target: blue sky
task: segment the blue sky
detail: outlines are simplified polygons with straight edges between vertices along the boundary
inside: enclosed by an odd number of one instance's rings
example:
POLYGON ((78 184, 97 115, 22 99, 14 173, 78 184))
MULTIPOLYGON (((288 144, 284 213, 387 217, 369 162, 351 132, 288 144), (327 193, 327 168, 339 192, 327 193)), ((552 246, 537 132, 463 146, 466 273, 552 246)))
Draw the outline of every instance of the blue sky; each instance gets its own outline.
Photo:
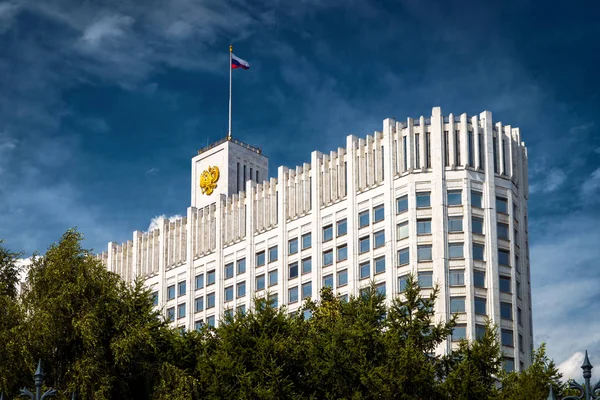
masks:
POLYGON ((433 106, 441 106, 444 113, 492 111, 495 120, 520 127, 529 152, 531 192, 529 207, 535 340, 548 342, 549 352, 567 371, 578 363, 576 352, 587 349, 600 366, 600 321, 592 317, 600 305, 600 78, 598 72, 600 42, 599 5, 577 1, 560 4, 530 1, 431 1, 401 0, 387 3, 362 0, 158 1, 107 0, 103 2, 0 0, 0 236, 12 250, 43 251, 69 227, 76 226, 88 237, 86 245, 100 252, 110 240, 120 242, 131 238, 132 230, 145 230, 154 216, 183 214, 190 201, 190 160, 198 148, 227 134, 228 72, 228 45, 233 41, 237 55, 251 62, 251 71, 234 71, 234 137, 261 147, 270 158, 271 175, 279 165, 294 166, 309 159, 311 150, 329 151, 343 145, 347 134, 365 135, 381 128, 383 118, 429 115, 433 106))

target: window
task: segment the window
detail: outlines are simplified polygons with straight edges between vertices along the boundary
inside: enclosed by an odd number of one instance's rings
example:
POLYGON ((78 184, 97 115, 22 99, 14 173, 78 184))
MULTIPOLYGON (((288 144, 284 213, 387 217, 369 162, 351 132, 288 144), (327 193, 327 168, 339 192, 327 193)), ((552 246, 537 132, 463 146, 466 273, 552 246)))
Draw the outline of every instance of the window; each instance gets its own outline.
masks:
POLYGON ((204 325, 202 320, 198 320, 196 321, 195 322, 195 329, 196 331, 200 331, 202 329, 203 325, 204 325))
POLYGON ((312 270, 312 261, 311 257, 310 257, 303 259, 301 262, 302 274, 306 274, 311 272, 312 270))
POLYGON ((485 273, 484 271, 474 270, 473 273, 474 286, 476 287, 485 288, 485 273))
POLYGON ((454 206, 461 205, 462 203, 462 191, 460 190, 449 190, 447 193, 447 200, 448 206, 454 206))
POLYGON ((408 209, 408 197, 409 196, 405 195, 400 197, 396 200, 397 208, 397 213, 402 213, 407 211, 408 209))
POLYGON ((261 275, 256 276, 256 290, 261 290, 265 288, 265 275, 263 274, 259 274, 261 275))
POLYGON ((475 234, 483 234, 483 219, 481 218, 473 217, 472 220, 472 232, 475 234))
POLYGON ((269 287, 276 285, 277 285, 278 281, 278 272, 277 270, 273 270, 268 273, 269 287))
POLYGON ((225 265, 225 279, 228 279, 233 277, 234 273, 234 263, 229 263, 225 265))
POLYGON ((186 281, 182 281, 178 283, 178 297, 184 296, 186 293, 186 281))
POLYGON ((418 275, 418 282, 420 287, 423 288, 432 288, 433 286, 433 276, 432 278, 433 273, 429 271, 425 271, 423 272, 419 272, 418 275))
POLYGON ((386 294, 386 286, 384 281, 383 283, 381 283, 376 286, 376 290, 379 295, 385 296, 386 294))
POLYGON ((207 286, 209 286, 215 284, 215 270, 210 270, 212 271, 207 272, 207 286))
POLYGON ((195 298, 195 312, 200 312, 204 310, 204 297, 203 296, 195 298))
POLYGON ((501 332, 501 342, 503 346, 507 346, 512 347, 514 346, 513 331, 508 329, 502 329, 501 332))
POLYGON ((449 243, 449 258, 452 259, 460 259, 464 258, 464 253, 463 251, 464 247, 463 243, 449 243))
POLYGON ((448 232, 462 232, 463 230, 463 219, 462 215, 457 217, 449 217, 448 220, 448 232))
POLYGON ((347 221, 345 218, 337 222, 337 237, 347 234, 347 221))
POLYGON ((499 280, 499 286, 500 292, 507 293, 511 293, 511 277, 507 276, 500 275, 499 280))
POLYGON ((516 286, 517 296, 520 300, 521 298, 521 284, 519 280, 516 280, 516 286))
POLYGON ((510 252, 506 250, 499 249, 498 252, 498 259, 499 265, 503 265, 508 266, 510 265, 510 252))
POLYGON ((306 249, 311 247, 312 243, 312 236, 310 232, 303 235, 302 236, 302 250, 306 249))
POLYGON ((449 285, 452 286, 463 286, 465 285, 464 274, 464 270, 450 270, 449 273, 449 285))
POLYGON ((376 248, 383 247, 385 244, 385 234, 384 230, 380 230, 382 231, 375 232, 373 235, 374 239, 374 248, 376 248))
POLYGON ((236 289, 236 294, 237 298, 240 298, 245 296, 246 294, 246 286, 245 281, 237 284, 236 289))
POLYGON ((325 242, 329 241, 333 239, 333 226, 331 225, 327 225, 329 226, 323 227, 323 242, 325 242))
POLYGON ((497 235, 499 239, 502 239, 509 240, 509 226, 506 224, 501 223, 497 223, 497 235))
POLYGON ((307 298, 312 296, 312 284, 311 282, 307 282, 307 283, 302 284, 302 298, 303 300, 307 298))
POLYGON ((403 275, 398 278, 399 291, 401 292, 405 291, 407 285, 408 275, 403 275))
POLYGON ((186 312, 186 304, 184 303, 177 305, 177 318, 180 319, 185 318, 186 312))
POLYGON ((417 252, 417 261, 421 262, 422 261, 431 261, 432 259, 432 246, 430 245, 421 245, 417 247, 418 254, 417 252))
POLYGON ((500 305, 500 314, 502 319, 512 320, 513 319, 512 312, 512 304, 507 302, 501 302, 500 305))
MULTIPOLYGON (((517 316, 518 324, 521 325, 522 325, 522 312, 521 308, 517 307, 517 316)), ((501 314, 502 316, 502 312, 501 310, 501 314)))
POLYGON ((200 274, 195 276, 195 288, 196 290, 203 289, 204 287, 204 274, 200 274))
POLYGON ((370 222, 369 221, 369 212, 368 210, 359 213, 359 228, 363 228, 364 227, 369 226, 370 222))
POLYGON ((476 335, 476 339, 480 340, 481 339, 485 336, 486 330, 487 329, 486 326, 482 325, 476 325, 475 327, 476 335))
POLYGON ((323 277, 323 287, 328 287, 333 288, 333 274, 328 274, 323 277))
POLYGON ((304 310, 303 312, 303 316, 304 320, 307 320, 311 318, 312 316, 312 311, 310 310, 304 310))
POLYGON ((409 248, 403 248, 405 249, 400 249, 398 252, 398 264, 400 265, 404 265, 409 264, 410 260, 409 254, 409 248))
POLYGON ((384 205, 378 205, 380 206, 376 206, 373 210, 373 219, 374 223, 384 220, 385 216, 384 207, 384 205))
POLYGON ((288 289, 288 301, 290 304, 295 303, 298 301, 298 286, 294 286, 294 287, 288 289))
POLYGON ((475 297, 475 313, 478 314, 486 315, 486 311, 487 307, 486 306, 486 299, 484 298, 479 297, 475 297))
POLYGON ((211 327, 215 327, 215 317, 214 315, 212 316, 207 317, 206 322, 207 325, 211 327))
POLYGON ((368 252, 370 249, 370 238, 371 237, 367 236, 360 239, 359 240, 359 252, 362 253, 368 252))
POLYGON ((273 262, 278 260, 278 247, 276 246, 272 246, 274 247, 270 247, 268 251, 269 253, 269 263, 273 262))
POLYGON ((524 352, 523 337, 520 333, 518 336, 519 350, 519 351, 523 353, 524 352))
POLYGON ((416 194, 416 200, 417 208, 426 208, 430 207, 430 192, 422 192, 416 194))
POLYGON ((225 287, 224 292, 225 302, 228 302, 233 300, 233 285, 232 285, 225 287))
POLYGON ((289 264, 289 279, 292 279, 298 277, 298 262, 294 262, 289 264))
POLYGON ((518 231, 515 227, 514 232, 514 241, 517 247, 519 247, 519 240, 518 231))
POLYGON ((466 339, 466 325, 464 324, 459 324, 454 327, 452 332, 451 339, 454 342, 466 339))
POLYGON ((246 272, 246 262, 245 258, 243 258, 237 261, 237 274, 242 274, 246 272))
POLYGON ((420 235, 427 234, 431 234, 431 219, 419 219, 421 220, 417 220, 417 233, 420 235))
POLYGON ((406 222, 399 223, 397 226, 397 231, 398 239, 403 239, 409 237, 409 228, 408 221, 404 221, 406 222))
POLYGON ((159 301, 159 296, 158 291, 156 291, 152 293, 151 296, 153 303, 154 306, 157 306, 159 301))
POLYGON ((375 268, 375 274, 377 274, 385 272, 386 265, 385 264, 385 255, 374 260, 375 268))
POLYGON ((271 294, 268 299, 269 301, 269 306, 273 308, 277 308, 278 306, 278 295, 276 294, 271 294))
POLYGON ((464 313, 465 311, 465 298, 463 297, 451 297, 450 300, 450 312, 453 313, 464 313))
POLYGON ((171 285, 167 287, 167 300, 171 300, 175 298, 176 293, 175 290, 175 285, 171 285))
POLYGON ((173 307, 171 307, 167 309, 167 321, 173 321, 175 318, 175 308, 173 307))
POLYGON ((498 212, 507 214, 508 212, 508 202, 506 198, 498 197, 496 197, 496 211, 498 212))
POLYGON ((289 254, 294 254, 298 252, 298 239, 296 238, 292 239, 291 238, 288 242, 288 246, 289 254))
POLYGON ((324 251, 323 254, 323 266, 327 266, 332 265, 334 260, 333 257, 333 251, 331 248, 330 250, 324 251))
POLYGON ((370 262, 368 261, 360 264, 359 263, 360 279, 365 279, 370 277, 370 262))
POLYGON ((484 261, 484 245, 482 244, 473 243, 473 259, 475 260, 484 261))
POLYGON ((337 286, 339 287, 347 285, 348 281, 347 269, 343 269, 345 270, 339 271, 337 273, 337 286))
POLYGON ((209 294, 206 297, 206 307, 207 309, 214 308, 215 306, 215 294, 214 292, 209 294))
POLYGON ((265 251, 261 251, 257 253, 256 254, 256 267, 264 266, 265 264, 265 251))
POLYGON ((477 191, 471 191, 471 206, 474 207, 478 208, 482 208, 482 193, 477 191))
POLYGON ((341 261, 346 260, 347 258, 347 245, 342 245, 337 248, 337 258, 338 262, 341 261))

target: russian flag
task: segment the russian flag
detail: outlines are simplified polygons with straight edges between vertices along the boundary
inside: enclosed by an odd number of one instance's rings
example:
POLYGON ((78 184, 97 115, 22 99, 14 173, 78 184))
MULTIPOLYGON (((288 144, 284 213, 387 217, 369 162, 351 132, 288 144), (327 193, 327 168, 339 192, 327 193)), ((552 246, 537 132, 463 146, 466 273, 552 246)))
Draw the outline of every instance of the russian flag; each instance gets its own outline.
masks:
POLYGON ((232 53, 231 62, 231 67, 235 69, 236 68, 241 68, 245 70, 249 69, 250 68, 250 64, 246 61, 236 56, 232 53))

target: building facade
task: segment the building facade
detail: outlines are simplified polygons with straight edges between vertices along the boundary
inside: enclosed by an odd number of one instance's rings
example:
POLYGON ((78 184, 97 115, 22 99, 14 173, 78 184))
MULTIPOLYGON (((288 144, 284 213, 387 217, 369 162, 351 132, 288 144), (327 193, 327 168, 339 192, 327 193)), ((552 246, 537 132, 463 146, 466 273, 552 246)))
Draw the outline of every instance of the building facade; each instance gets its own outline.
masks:
POLYGON ((234 140, 223 140, 199 151, 192 160, 191 203, 186 216, 172 221, 163 219, 158 229, 148 232, 134 232, 132 240, 122 244, 109 243, 107 252, 98 255, 108 268, 129 281, 140 275, 154 291, 156 304, 174 324, 192 330, 206 323, 215 325, 223 313, 251 307, 253 297, 270 295, 272 303, 296 311, 305 299, 318 297, 321 287, 330 286, 342 296, 356 295, 373 280, 388 299, 399 294, 409 273, 417 274, 425 295, 437 283, 441 291, 435 307, 436 320, 448 320, 453 312, 458 314, 458 325, 452 336, 436 350, 440 353, 449 352, 460 338, 474 339, 482 330, 488 317, 498 326, 507 368, 521 369, 530 365, 533 345, 527 219, 527 152, 518 129, 493 121, 490 111, 476 116, 443 116, 440 108, 434 108, 430 117, 400 121, 385 119, 382 130, 363 138, 348 135, 345 146, 327 154, 313 151, 310 162, 292 169, 278 167, 277 177, 268 179, 268 160, 259 149, 234 140))

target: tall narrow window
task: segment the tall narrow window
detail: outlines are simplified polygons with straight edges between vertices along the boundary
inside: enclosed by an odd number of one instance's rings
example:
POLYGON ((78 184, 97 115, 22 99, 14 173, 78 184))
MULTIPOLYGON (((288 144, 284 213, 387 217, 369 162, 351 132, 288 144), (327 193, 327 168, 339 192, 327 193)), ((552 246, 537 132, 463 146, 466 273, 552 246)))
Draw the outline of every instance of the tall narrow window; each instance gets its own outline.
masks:
POLYGON ((384 158, 385 160, 384 153, 384 147, 382 144, 381 149, 381 169, 382 173, 381 178, 382 180, 385 179, 385 175, 384 158))
POLYGON ((474 148, 473 135, 473 131, 469 130, 468 133, 468 163, 470 167, 474 167, 474 148))
POLYGON ((253 169, 254 168, 250 167, 249 172, 249 180, 252 180, 253 176, 253 169))
POLYGON ((493 159, 494 169, 494 173, 498 173, 497 146, 497 140, 495 136, 493 139, 493 159))
POLYGON ((419 133, 415 133, 415 168, 421 168, 420 161, 420 135, 419 133))
POLYGON ((427 168, 431 168, 431 148, 430 150, 431 144, 431 133, 427 132, 425 137, 426 141, 425 146, 425 153, 426 163, 425 167, 427 168))
POLYGON ((479 151, 479 169, 483 170, 485 169, 484 164, 484 159, 485 161, 484 154, 484 144, 483 137, 482 133, 478 133, 479 151))
POLYGON ((243 181, 245 187, 246 177, 246 165, 244 165, 243 168, 243 181))
POLYGON ((458 165, 462 165, 461 159, 460 146, 460 132, 459 130, 455 130, 455 165, 460 166, 458 165))
POLYGON ((238 161, 237 166, 237 192, 241 191, 240 190, 240 164, 238 161))
POLYGON ((444 131, 444 164, 446 167, 449 166, 449 133, 448 131, 444 131))
POLYGON ((408 160, 407 141, 407 136, 404 136, 403 139, 403 171, 407 171, 408 169, 408 160))

